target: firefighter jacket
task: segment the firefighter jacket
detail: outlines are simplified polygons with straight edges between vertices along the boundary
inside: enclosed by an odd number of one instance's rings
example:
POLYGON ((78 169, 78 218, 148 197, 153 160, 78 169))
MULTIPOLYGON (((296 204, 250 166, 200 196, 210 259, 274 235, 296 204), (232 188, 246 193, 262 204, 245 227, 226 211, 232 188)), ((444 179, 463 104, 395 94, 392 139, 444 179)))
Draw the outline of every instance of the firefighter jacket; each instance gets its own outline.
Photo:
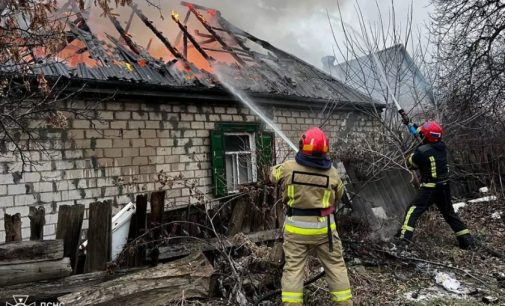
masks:
POLYGON ((283 202, 290 207, 300 209, 323 209, 333 207, 337 201, 339 201, 343 193, 343 184, 337 171, 333 166, 326 170, 309 167, 298 164, 295 160, 289 160, 281 164, 274 166, 270 176, 270 180, 275 183, 281 185, 283 192, 283 202))
POLYGON ((421 187, 433 188, 437 186, 437 183, 446 182, 448 178, 447 153, 445 143, 441 142, 435 143, 428 143, 420 145, 409 157, 408 160, 409 166, 414 169, 419 169, 421 177, 421 187))

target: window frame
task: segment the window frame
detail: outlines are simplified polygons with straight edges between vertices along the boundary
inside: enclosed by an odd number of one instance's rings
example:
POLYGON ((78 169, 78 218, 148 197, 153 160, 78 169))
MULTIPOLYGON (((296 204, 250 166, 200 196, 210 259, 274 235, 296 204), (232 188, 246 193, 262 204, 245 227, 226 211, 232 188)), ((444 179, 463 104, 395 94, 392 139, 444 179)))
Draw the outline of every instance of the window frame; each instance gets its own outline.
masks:
MULTIPOLYGON (((257 132, 223 132, 224 137, 223 141, 224 141, 225 167, 225 175, 226 173, 226 155, 237 155, 237 164, 234 166, 237 171, 237 186, 241 185, 240 180, 240 167, 238 163, 238 156, 245 153, 251 156, 251 166, 252 182, 246 182, 251 183, 257 182, 257 163, 256 136, 257 132), (249 151, 226 151, 226 136, 248 136, 249 140, 249 151)), ((237 190, 227 190, 227 194, 237 193, 239 192, 238 188, 237 190)), ((228 179, 229 178, 225 177, 227 185, 228 185, 228 179)), ((231 183, 234 185, 234 182, 231 183)))
POLYGON ((266 177, 270 167, 275 163, 275 140, 273 132, 265 130, 264 125, 256 122, 220 122, 215 124, 215 128, 210 131, 210 147, 212 178, 212 193, 217 197, 224 197, 234 194, 227 191, 226 166, 226 158, 224 146, 224 142, 225 134, 230 135, 234 133, 245 134, 250 134, 253 136, 250 140, 251 152, 251 162, 254 157, 255 163, 252 170, 255 172, 254 181, 256 182, 261 179, 266 177))

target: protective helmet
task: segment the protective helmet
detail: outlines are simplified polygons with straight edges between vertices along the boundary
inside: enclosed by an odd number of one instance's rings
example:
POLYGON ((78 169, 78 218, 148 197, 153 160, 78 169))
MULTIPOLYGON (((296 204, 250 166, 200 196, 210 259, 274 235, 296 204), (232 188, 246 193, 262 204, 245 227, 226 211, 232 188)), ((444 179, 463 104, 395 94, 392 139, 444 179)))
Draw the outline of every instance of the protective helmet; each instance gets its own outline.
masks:
POLYGON ((425 141, 429 142, 438 142, 442 139, 443 131, 442 127, 437 122, 433 121, 428 121, 424 123, 423 123, 419 129, 419 132, 425 141))
POLYGON ((325 157, 329 150, 329 143, 328 138, 324 132, 320 128, 314 127, 307 130, 301 137, 299 144, 299 148, 302 153, 307 156, 320 157, 325 157))

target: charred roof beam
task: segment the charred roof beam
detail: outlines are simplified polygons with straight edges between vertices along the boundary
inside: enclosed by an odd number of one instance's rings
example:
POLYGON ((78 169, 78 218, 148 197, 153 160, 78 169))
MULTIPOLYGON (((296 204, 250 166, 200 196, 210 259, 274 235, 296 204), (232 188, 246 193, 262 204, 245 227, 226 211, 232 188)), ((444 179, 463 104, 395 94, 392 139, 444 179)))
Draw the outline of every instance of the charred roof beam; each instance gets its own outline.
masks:
MULTIPOLYGON (((174 45, 178 45, 183 34, 183 33, 184 32, 180 31, 177 36, 175 40, 175 41, 174 45)), ((188 9, 188 11, 184 19, 183 24, 186 25, 188 21, 191 14, 191 13, 188 9)))
MULTIPOLYGON (((229 51, 231 55, 239 64, 244 65, 245 65, 245 63, 241 57, 236 54, 233 50, 214 30, 207 22, 200 13, 195 10, 195 5, 187 3, 188 2, 181 2, 182 4, 187 6, 188 8, 195 16, 206 29, 218 42, 225 50, 229 51)), ((218 12, 215 9, 214 12, 218 12)))
POLYGON ((154 28, 153 22, 148 19, 138 8, 136 4, 132 5, 133 12, 134 12, 138 15, 141 20, 156 36, 164 45, 170 52, 174 57, 178 59, 182 59, 185 63, 187 60, 168 40, 155 26, 154 28))
POLYGON ((184 35, 186 35, 189 40, 193 45, 205 59, 211 63, 215 61, 215 59, 211 56, 207 54, 198 43, 195 38, 191 35, 187 29, 180 21, 174 12, 172 15, 172 19, 178 26, 181 31, 182 31, 184 35))
POLYGON ((132 51, 138 55, 141 55, 142 52, 137 48, 137 46, 129 36, 128 34, 123 28, 117 19, 113 16, 109 14, 109 18, 113 24, 116 29, 119 33, 124 41, 132 51))

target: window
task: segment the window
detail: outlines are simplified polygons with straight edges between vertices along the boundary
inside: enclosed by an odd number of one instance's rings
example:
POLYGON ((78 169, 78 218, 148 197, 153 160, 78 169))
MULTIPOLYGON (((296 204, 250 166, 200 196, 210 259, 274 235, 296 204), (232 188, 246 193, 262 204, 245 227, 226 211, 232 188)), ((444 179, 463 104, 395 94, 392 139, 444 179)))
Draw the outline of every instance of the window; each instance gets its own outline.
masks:
POLYGON ((221 123, 216 126, 216 130, 211 131, 211 145, 214 191, 215 196, 222 196, 239 191, 240 185, 255 182, 264 176, 264 172, 272 165, 273 157, 273 137, 271 133, 261 131, 259 124, 251 123, 221 123))
POLYGON ((256 156, 252 153, 256 151, 254 137, 255 135, 251 133, 224 133, 224 140, 225 164, 227 189, 229 193, 238 192, 240 184, 249 183, 257 181, 257 175, 256 156))

